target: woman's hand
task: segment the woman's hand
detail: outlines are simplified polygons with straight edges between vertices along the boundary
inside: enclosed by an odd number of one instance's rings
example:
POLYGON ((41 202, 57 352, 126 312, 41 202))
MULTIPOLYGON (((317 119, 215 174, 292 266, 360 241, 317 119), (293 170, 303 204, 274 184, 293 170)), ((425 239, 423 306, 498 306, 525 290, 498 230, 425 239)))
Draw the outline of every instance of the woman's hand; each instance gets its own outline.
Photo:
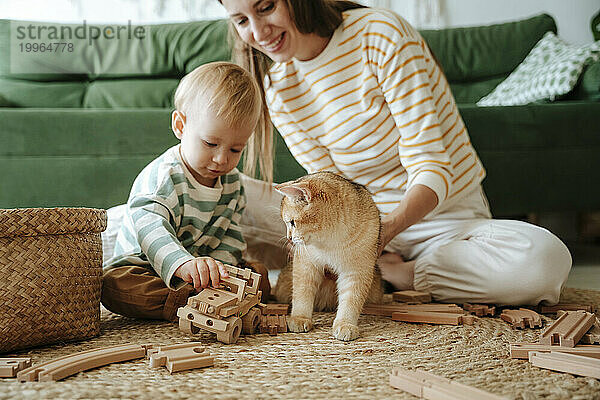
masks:
POLYGON ((438 203, 438 199, 436 193, 428 187, 420 184, 417 184, 409 189, 405 197, 397 208, 387 215, 382 218, 382 229, 381 242, 379 251, 380 256, 383 250, 392 239, 400 233, 419 221, 436 207, 438 203))

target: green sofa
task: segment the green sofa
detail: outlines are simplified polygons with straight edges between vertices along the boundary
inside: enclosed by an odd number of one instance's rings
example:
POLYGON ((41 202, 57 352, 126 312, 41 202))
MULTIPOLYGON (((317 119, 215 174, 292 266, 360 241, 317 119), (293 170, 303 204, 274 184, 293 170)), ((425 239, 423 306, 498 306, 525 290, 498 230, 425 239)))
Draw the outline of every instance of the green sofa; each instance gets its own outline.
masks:
MULTIPOLYGON (((16 21, 0 20, 0 198, 0 208, 69 206, 110 207, 125 202, 133 179, 148 162, 177 141, 169 129, 173 93, 180 78, 202 63, 228 59, 230 53, 226 38, 227 22, 222 20, 148 26, 145 39, 151 50, 137 68, 114 69, 133 61, 105 48, 101 55, 75 51, 65 72, 39 73, 28 72, 28 65, 10 64, 10 34, 14 32, 16 21)), ((546 211, 583 211, 600 210, 600 62, 588 67, 574 91, 559 101, 512 107, 477 107, 476 101, 489 92, 521 62, 546 31, 556 31, 555 21, 545 14, 525 20, 489 26, 421 31, 445 71, 474 145, 488 172, 484 184, 494 215, 512 215, 546 211)), ((300 176, 305 172, 291 156, 282 140, 277 138, 275 180, 279 182, 300 176)))

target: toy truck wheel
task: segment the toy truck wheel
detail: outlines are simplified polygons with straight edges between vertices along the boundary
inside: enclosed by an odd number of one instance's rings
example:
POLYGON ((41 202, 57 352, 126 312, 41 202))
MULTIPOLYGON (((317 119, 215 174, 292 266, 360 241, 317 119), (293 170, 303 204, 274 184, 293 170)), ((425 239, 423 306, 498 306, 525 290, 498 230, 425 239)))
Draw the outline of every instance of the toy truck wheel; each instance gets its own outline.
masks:
POLYGON ((261 313, 259 309, 255 307, 252 307, 247 314, 242 317, 242 332, 245 334, 254 334, 260 322, 260 317, 261 313))
POLYGON ((179 317, 179 326, 180 330, 189 334, 197 334, 200 330, 201 329, 197 327, 192 324, 192 322, 184 318, 179 317))
POLYGON ((229 326, 226 332, 217 332, 217 340, 223 343, 227 344, 231 344, 236 343, 241 333, 242 327, 242 320, 238 317, 233 316, 228 318, 229 326))

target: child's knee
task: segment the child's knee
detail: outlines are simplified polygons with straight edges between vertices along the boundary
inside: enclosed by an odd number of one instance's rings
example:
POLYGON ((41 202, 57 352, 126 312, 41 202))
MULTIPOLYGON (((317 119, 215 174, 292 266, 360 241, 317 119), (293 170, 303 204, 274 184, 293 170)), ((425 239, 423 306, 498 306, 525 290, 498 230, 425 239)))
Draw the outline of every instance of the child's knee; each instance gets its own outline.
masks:
POLYGON ((185 304, 192 289, 185 286, 176 291, 170 290, 158 275, 147 268, 139 266, 123 266, 106 271, 103 276, 101 302, 108 310, 121 315, 129 317, 149 319, 161 319, 172 320, 176 318, 177 308, 185 304))

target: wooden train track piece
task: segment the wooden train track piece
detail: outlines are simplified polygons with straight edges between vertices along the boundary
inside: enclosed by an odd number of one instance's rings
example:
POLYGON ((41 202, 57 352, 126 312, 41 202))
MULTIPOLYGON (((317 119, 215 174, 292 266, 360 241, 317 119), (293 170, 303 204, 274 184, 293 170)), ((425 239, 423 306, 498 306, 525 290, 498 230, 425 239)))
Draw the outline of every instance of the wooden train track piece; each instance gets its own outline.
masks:
POLYGON ((514 328, 519 328, 523 329, 528 326, 531 328, 542 328, 542 323, 541 316, 534 311, 525 308, 521 308, 517 310, 508 309, 510 310, 503 310, 500 316, 502 320, 506 321, 514 328))
POLYGON ((401 302, 424 303, 428 303, 432 301, 430 293, 416 291, 412 290, 407 291, 397 291, 392 293, 393 299, 395 301, 401 302))
POLYGON ((17 378, 20 382, 35 381, 55 381, 60 380, 77 373, 109 364, 114 363, 132 360, 145 357, 148 351, 154 345, 146 344, 130 344, 94 349, 65 356, 40 364, 25 369, 17 373, 17 378))
POLYGON ((396 321, 421 323, 438 324, 461 325, 461 324, 468 325, 473 325, 475 317, 471 315, 464 315, 452 313, 441 313, 431 312, 411 311, 407 310, 407 311, 392 312, 392 320, 396 321))
POLYGON ((582 310, 591 313, 595 313, 595 306, 592 304, 563 303, 562 303, 557 304, 552 306, 539 306, 539 312, 543 314, 554 314, 560 311, 573 311, 582 310))
POLYGON ((420 304, 397 303, 377 304, 370 303, 364 305, 362 312, 363 314, 378 315, 391 317, 394 312, 406 311, 437 312, 459 314, 466 314, 465 310, 455 304, 442 304, 438 303, 420 304))
POLYGON ((22 370, 31 366, 31 358, 0 358, 0 378, 14 378, 18 372, 22 370))
POLYGON ((214 365, 214 359, 206 349, 202 347, 200 342, 192 342, 180 344, 164 346, 159 346, 148 351, 149 359, 149 364, 151 368, 158 368, 164 365, 170 373, 197 368, 202 368, 214 365))
POLYGON ((574 347, 595 322, 595 315, 584 311, 566 311, 545 330, 541 334, 539 343, 549 345, 558 345, 564 347, 574 347))
POLYGON ((558 352, 543 353, 535 352, 529 352, 529 360, 531 364, 537 367, 557 371, 564 372, 572 374, 600 379, 600 359, 558 352))
POLYGON ((412 371, 401 368, 394 368, 391 373, 389 382, 392 387, 405 391, 419 398, 435 400, 445 400, 449 399, 460 400, 470 400, 474 399, 483 400, 497 400, 506 398, 469 386, 423 371, 412 371))
POLYGON ((529 352, 552 352, 552 351, 589 357, 600 359, 600 346, 592 345, 577 345, 574 347, 567 347, 553 346, 536 343, 510 343, 510 357, 518 359, 528 359, 529 352))
POLYGON ((494 316, 496 310, 495 306, 491 305, 483 304, 474 304, 465 303, 462 308, 467 311, 472 313, 478 317, 489 316, 494 316))

